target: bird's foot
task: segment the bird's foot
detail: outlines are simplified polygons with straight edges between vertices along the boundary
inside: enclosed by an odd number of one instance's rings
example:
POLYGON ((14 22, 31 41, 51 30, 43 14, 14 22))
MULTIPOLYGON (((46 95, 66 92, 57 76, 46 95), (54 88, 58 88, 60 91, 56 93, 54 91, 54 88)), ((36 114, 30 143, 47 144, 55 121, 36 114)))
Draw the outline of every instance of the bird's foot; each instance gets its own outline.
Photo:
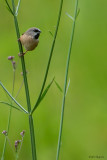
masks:
POLYGON ((26 51, 23 53, 19 53, 18 55, 19 57, 23 56, 28 52, 26 51))
POLYGON ((25 53, 19 53, 18 56, 20 57, 24 56, 25 53))

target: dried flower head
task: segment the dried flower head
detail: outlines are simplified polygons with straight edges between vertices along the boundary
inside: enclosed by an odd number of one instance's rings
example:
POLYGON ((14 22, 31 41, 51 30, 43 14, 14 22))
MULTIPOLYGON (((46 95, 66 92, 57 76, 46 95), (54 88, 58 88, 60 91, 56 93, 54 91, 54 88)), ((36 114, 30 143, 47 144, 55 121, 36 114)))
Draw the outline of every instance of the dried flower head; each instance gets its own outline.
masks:
POLYGON ((18 146, 21 141, 22 140, 16 140, 15 143, 15 147, 17 153, 18 146))
POLYGON ((6 137, 7 135, 7 131, 5 130, 3 130, 2 135, 3 133, 6 137))
POLYGON ((13 60, 14 58, 14 56, 10 56, 9 55, 8 60, 13 60))
POLYGON ((20 134, 23 138, 25 134, 25 130, 24 130, 20 133, 20 134))

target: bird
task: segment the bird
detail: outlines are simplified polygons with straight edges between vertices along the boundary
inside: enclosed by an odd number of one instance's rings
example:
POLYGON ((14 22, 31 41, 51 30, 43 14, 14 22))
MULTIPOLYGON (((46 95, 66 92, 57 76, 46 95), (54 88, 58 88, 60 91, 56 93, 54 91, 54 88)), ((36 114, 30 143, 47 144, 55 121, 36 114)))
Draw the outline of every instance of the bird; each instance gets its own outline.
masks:
POLYGON ((31 51, 35 49, 37 46, 39 42, 39 37, 41 32, 40 29, 33 27, 31 28, 30 28, 25 32, 22 34, 18 40, 18 41, 22 42, 21 43, 24 47, 26 51, 24 53, 19 53, 19 57, 20 56, 26 55, 24 54, 28 52, 27 51, 31 51))

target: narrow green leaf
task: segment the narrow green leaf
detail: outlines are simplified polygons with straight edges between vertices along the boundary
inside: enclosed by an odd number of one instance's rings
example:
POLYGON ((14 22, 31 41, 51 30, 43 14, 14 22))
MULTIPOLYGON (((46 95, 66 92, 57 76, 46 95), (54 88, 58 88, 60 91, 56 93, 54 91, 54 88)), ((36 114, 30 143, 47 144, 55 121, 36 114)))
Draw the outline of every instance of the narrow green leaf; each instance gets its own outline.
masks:
POLYGON ((51 31, 49 30, 50 35, 53 37, 53 35, 51 31))
POLYGON ((21 0, 18 1, 18 5, 17 5, 15 14, 17 17, 19 9, 21 0))
POLYGON ((71 19, 74 21, 74 18, 66 12, 66 15, 71 19))
POLYGON ((55 76, 46 88, 45 90, 38 101, 37 100, 36 107, 35 105, 32 111, 30 112, 33 113, 31 112, 34 111, 43 99, 46 95, 53 82, 55 78, 55 76))
POLYGON ((64 92, 63 91, 59 84, 57 84, 59 83, 54 80, 55 83, 57 87, 60 91, 60 92, 64 92))
POLYGON ((55 76, 46 88, 41 96, 39 103, 41 102, 46 95, 53 82, 55 78, 55 76))
POLYGON ((4 1, 6 2, 8 11, 13 15, 14 15, 14 14, 7 0, 4 1))
POLYGON ((28 112, 16 101, 8 91, 0 81, 1 88, 2 87, 4 90, 11 98, 19 107, 20 108, 26 113, 28 114, 28 112))
POLYGON ((80 7, 77 12, 76 18, 77 18, 80 12, 80 7))
POLYGON ((58 31, 60 22, 61 14, 62 12, 63 0, 60 0, 60 5, 58 17, 57 23, 54 36, 53 39, 52 45, 50 53, 48 62, 45 74, 42 86, 37 100, 33 109, 31 113, 33 113, 38 103, 38 101, 39 101, 44 89, 48 74, 51 62, 53 54, 55 44, 58 31))
MULTIPOLYGON (((0 101, 0 103, 4 104, 13 108, 18 110, 22 112, 22 110, 13 105, 6 102, 0 101)), ((24 111, 24 113, 25 113, 25 112, 24 111)))

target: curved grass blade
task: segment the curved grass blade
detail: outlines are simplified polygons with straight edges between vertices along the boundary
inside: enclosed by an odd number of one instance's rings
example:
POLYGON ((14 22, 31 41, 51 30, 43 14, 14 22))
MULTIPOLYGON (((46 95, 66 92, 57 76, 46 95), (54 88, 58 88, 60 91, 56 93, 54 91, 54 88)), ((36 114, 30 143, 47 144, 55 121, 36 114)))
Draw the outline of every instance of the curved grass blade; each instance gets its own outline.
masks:
POLYGON ((19 107, 20 109, 24 111, 24 112, 28 114, 28 112, 16 101, 8 91, 0 81, 1 88, 2 87, 4 90, 11 98, 19 107))
POLYGON ((54 37, 51 31, 50 30, 48 31, 52 37, 54 37))
POLYGON ((80 7, 77 12, 76 18, 77 18, 80 12, 80 7))
POLYGON ((61 14, 62 12, 63 0, 60 0, 60 5, 58 17, 56 28, 53 40, 51 49, 48 62, 45 74, 42 86, 37 100, 33 109, 32 112, 32 114, 37 106, 37 104, 40 99, 44 89, 48 74, 48 72, 49 70, 52 57, 55 44, 57 35, 60 22, 61 14))
POLYGON ((55 78, 55 76, 46 88, 42 95, 40 99, 40 103, 41 102, 47 93, 53 82, 55 78))
POLYGON ((60 91, 60 92, 64 92, 63 91, 59 84, 57 84, 59 83, 54 80, 55 83, 57 87, 60 91))
POLYGON ((14 14, 7 0, 5 0, 6 4, 7 4, 7 8, 13 16, 14 14))
MULTIPOLYGON (((13 105, 6 102, 0 101, 0 103, 4 104, 13 108, 18 110, 22 112, 22 110, 13 105)), ((24 111, 24 113, 25 113, 25 112, 24 111)))
MULTIPOLYGON (((53 82, 55 78, 55 76, 46 88, 40 98, 38 102, 39 103, 37 103, 35 108, 32 108, 35 110, 38 106, 42 100, 43 100, 47 93, 53 82)), ((32 114, 33 109, 31 112, 32 114)))

